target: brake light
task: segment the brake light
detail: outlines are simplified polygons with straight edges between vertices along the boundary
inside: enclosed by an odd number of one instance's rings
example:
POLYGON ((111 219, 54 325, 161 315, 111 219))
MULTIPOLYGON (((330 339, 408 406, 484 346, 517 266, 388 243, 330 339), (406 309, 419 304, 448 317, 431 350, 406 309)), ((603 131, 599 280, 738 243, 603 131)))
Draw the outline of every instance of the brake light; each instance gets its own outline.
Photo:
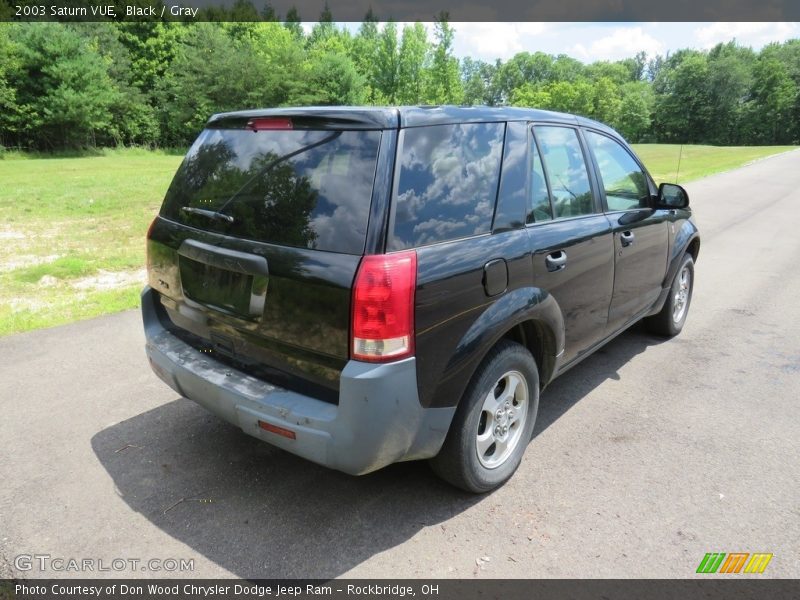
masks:
POLYGON ((396 253, 364 256, 357 273, 353 292, 351 346, 353 359, 372 362, 384 362, 412 356, 414 349, 414 300, 416 284, 417 258, 414 250, 396 253))
POLYGON ((246 127, 254 131, 267 130, 293 130, 293 124, 291 118, 270 117, 268 118, 254 118, 249 120, 246 127))

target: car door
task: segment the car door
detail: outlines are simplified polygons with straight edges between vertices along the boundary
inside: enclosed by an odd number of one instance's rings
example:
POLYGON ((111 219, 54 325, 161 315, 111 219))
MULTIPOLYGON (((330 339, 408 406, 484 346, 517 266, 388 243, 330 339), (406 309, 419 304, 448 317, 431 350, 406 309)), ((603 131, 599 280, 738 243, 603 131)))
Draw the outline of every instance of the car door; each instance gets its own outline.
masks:
POLYGON ((532 252, 534 284, 552 295, 558 303, 564 319, 565 343, 561 364, 565 365, 577 359, 604 337, 609 305, 613 290, 614 250, 610 223, 601 210, 596 182, 578 129, 571 126, 548 124, 532 125, 529 137, 531 166, 530 173, 527 225, 532 252))
POLYGON ((660 294, 667 265, 668 241, 668 212, 653 209, 652 198, 655 192, 654 184, 634 155, 619 141, 604 133, 585 128, 584 135, 595 165, 604 207, 613 231, 615 260, 614 289, 609 309, 607 330, 610 334, 624 327, 640 317, 652 306, 660 294))

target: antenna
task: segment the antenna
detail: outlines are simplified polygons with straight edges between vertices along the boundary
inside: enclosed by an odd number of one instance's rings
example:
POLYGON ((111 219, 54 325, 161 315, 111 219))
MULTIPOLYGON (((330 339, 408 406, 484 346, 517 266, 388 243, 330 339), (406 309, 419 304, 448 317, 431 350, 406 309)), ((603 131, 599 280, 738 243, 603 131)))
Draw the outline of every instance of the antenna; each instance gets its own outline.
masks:
POLYGON ((677 169, 676 171, 675 184, 678 184, 678 180, 679 174, 682 155, 683 144, 681 144, 680 147, 678 161, 677 169))

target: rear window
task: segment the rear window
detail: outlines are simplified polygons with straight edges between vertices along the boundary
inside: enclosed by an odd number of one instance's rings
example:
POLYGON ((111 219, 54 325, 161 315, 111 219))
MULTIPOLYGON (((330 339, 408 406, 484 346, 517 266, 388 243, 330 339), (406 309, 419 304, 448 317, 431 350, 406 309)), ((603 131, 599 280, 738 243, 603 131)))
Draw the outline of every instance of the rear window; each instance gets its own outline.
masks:
POLYGON ((363 253, 380 136, 378 131, 355 131, 207 129, 196 140, 179 168, 167 193, 161 215, 190 226, 263 242, 352 254, 363 253))
POLYGON ((505 123, 477 123, 470 124, 441 125, 406 129, 403 135, 396 194, 393 232, 389 244, 391 250, 398 250, 490 232, 497 193, 505 127, 505 123))

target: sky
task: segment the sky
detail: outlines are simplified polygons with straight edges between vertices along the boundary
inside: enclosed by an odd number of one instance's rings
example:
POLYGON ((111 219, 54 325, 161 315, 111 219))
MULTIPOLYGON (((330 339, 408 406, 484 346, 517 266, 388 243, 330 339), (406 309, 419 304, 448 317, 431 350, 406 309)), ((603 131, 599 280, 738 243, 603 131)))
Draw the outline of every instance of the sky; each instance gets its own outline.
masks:
POLYGON ((542 51, 549 54, 564 53, 585 62, 600 60, 618 60, 633 56, 642 49, 652 56, 683 48, 709 49, 718 43, 736 39, 740 44, 758 49, 771 41, 783 41, 800 36, 800 23, 718 23, 464 23, 452 24, 456 30, 455 53, 460 56, 470 55, 485 60, 506 59, 521 51, 542 51))
MULTIPOLYGON (((742 45, 759 49, 770 42, 800 37, 800 23, 750 23, 744 22, 654 23, 527 23, 474 22, 451 24, 456 31, 454 54, 460 57, 466 56, 491 62, 498 58, 505 60, 517 53, 541 51, 550 54, 566 54, 587 63, 599 60, 618 60, 633 56, 642 49, 652 56, 683 48, 708 49, 720 42, 727 42, 734 39, 742 45)), ((425 23, 432 40, 433 23, 425 23)), ((347 28, 358 29, 359 23, 347 23, 347 28)), ((400 22, 398 29, 403 30, 400 22)))

